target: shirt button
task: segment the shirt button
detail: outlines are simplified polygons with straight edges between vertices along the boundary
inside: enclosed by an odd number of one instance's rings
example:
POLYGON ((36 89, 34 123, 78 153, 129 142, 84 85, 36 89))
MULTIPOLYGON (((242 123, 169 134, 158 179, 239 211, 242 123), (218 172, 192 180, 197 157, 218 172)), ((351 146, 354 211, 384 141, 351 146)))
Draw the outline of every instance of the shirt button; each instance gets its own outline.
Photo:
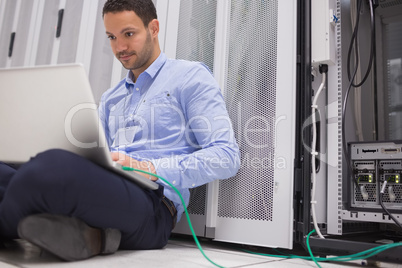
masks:
POLYGON ((176 181, 174 181, 171 183, 176 184, 176 181))
POLYGON ((137 87, 136 90, 137 91, 141 90, 137 87))
POLYGON ((194 185, 196 184, 192 184, 192 187, 196 186, 194 185))

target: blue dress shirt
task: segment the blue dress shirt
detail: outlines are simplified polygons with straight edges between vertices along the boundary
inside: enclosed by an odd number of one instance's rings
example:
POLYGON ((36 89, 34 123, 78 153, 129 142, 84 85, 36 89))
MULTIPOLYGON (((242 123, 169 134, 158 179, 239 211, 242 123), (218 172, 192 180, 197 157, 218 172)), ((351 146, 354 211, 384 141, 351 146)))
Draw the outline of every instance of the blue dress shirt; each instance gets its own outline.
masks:
MULTIPOLYGON (((124 153, 137 160, 151 161, 155 167, 157 174, 172 183, 180 192, 188 206, 190 194, 188 189, 199 186, 217 179, 224 179, 234 176, 240 167, 240 158, 239 151, 223 97, 217 83, 206 66, 201 63, 169 59, 162 52, 157 59, 140 75, 134 84, 131 70, 127 75, 116 87, 110 89, 103 94, 99 108, 100 119, 103 125, 110 150, 124 153)), ((185 209, 175 191, 159 179, 157 183, 165 185, 164 195, 174 202, 178 211, 178 221, 185 209)))

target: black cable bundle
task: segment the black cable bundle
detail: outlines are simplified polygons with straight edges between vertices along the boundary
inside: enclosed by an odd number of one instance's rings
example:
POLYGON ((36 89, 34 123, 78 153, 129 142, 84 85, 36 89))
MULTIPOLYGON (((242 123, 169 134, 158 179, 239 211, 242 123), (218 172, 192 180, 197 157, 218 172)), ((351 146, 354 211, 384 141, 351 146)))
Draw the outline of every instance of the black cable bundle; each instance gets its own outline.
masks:
MULTIPOLYGON (((347 103, 351 88, 357 88, 363 85, 366 81, 369 75, 372 68, 374 61, 374 67, 376 64, 376 55, 375 32, 375 18, 374 9, 379 5, 378 0, 369 0, 370 9, 371 25, 371 39, 370 54, 369 63, 363 79, 358 83, 355 84, 353 81, 355 78, 358 68, 359 59, 358 44, 358 32, 360 17, 360 13, 363 0, 359 0, 358 5, 356 21, 351 40, 349 47, 347 59, 347 72, 349 81, 349 85, 345 95, 343 104, 342 113, 342 143, 345 159, 347 163, 347 177, 351 176, 352 180, 353 180, 357 190, 360 191, 358 186, 358 182, 353 176, 353 170, 347 146, 345 134, 345 118, 347 103), (350 72, 351 62, 351 54, 354 47, 355 63, 355 67, 352 76, 350 72)), ((384 212, 402 229, 402 225, 397 220, 387 209, 383 203, 384 190, 385 189, 381 189, 379 198, 380 204, 384 212)), ((376 77, 374 77, 375 95, 376 93, 376 83, 377 85, 376 77)), ((385 188, 387 181, 384 181, 383 188, 385 188)), ((374 113, 377 113, 376 108, 374 113)), ((373 74, 376 76, 376 73, 373 74)), ((376 128, 377 131, 377 125, 376 128)))
POLYGON ((353 168, 352 168, 348 150, 346 141, 345 128, 345 117, 347 105, 348 98, 352 87, 359 87, 365 83, 371 70, 372 64, 374 58, 375 28, 375 21, 374 10, 372 0, 369 0, 370 5, 371 23, 371 44, 369 64, 367 68, 366 73, 362 81, 356 84, 353 83, 358 69, 359 56, 358 47, 358 33, 360 17, 360 13, 363 0, 359 0, 356 21, 351 40, 349 47, 347 61, 347 70, 349 82, 349 85, 345 95, 343 104, 342 113, 342 142, 343 150, 345 158, 347 165, 347 177, 351 176, 354 182, 357 189, 359 189, 357 180, 353 178, 353 168), (350 74, 350 65, 352 48, 354 48, 355 58, 355 66, 352 77, 350 74))

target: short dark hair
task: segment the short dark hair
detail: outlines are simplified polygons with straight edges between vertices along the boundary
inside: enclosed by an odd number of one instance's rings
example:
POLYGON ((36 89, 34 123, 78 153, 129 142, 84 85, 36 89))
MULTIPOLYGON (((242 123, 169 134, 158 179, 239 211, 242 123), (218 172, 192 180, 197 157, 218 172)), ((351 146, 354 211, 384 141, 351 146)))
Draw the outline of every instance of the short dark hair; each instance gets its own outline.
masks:
POLYGON ((145 27, 147 27, 150 21, 157 18, 156 8, 151 0, 107 0, 103 8, 102 17, 107 13, 115 13, 125 11, 134 11, 139 18, 143 21, 145 27))

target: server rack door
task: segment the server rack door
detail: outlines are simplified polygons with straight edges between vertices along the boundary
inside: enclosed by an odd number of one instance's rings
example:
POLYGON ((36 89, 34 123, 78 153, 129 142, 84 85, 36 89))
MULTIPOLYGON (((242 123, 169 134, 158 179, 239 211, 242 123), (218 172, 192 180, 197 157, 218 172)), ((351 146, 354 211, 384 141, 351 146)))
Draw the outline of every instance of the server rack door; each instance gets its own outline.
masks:
POLYGON ((296 17, 297 3, 293 1, 231 1, 228 44, 229 48, 225 95, 228 107, 235 130, 237 140, 240 146, 242 164, 239 173, 233 178, 220 182, 219 189, 218 210, 215 240, 263 246, 293 248, 293 167, 295 142, 296 48, 296 17))

